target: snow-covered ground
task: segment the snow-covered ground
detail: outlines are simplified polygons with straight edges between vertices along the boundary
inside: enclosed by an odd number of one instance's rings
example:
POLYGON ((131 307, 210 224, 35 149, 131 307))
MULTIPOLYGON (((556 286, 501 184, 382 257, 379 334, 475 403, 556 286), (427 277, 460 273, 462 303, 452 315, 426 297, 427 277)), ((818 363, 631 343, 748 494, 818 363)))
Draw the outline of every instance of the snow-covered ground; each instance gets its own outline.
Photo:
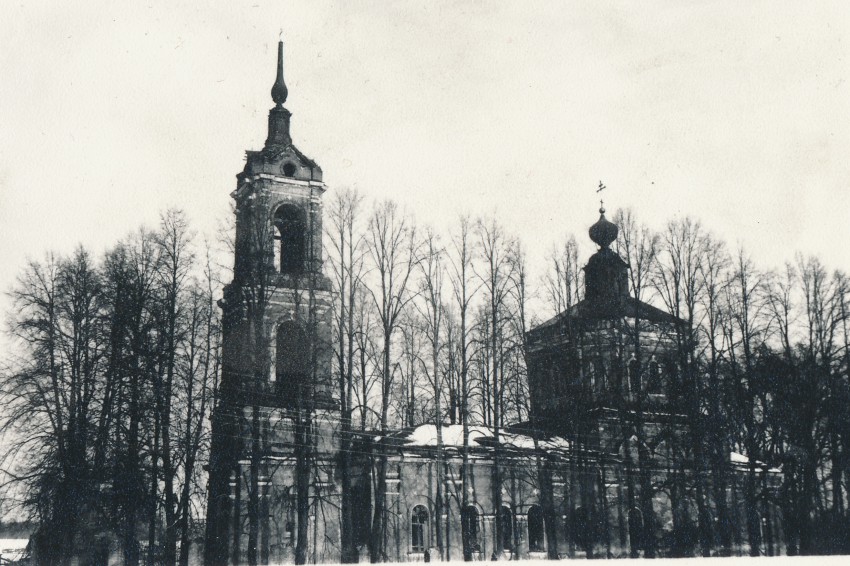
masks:
POLYGON ((27 538, 4 538, 0 540, 0 557, 4 560, 20 560, 29 541, 27 538))
MULTIPOLYGON (((820 556, 792 557, 782 556, 780 557, 768 557, 754 558, 746 557, 708 558, 663 558, 650 560, 648 564, 656 564, 660 566, 686 566, 699 564, 721 566, 740 566, 749 565, 772 566, 797 566, 822 565, 850 565, 850 556, 820 556)), ((546 560, 518 560, 505 563, 518 566, 550 566, 563 562, 559 561, 554 562, 546 560)), ((627 564, 637 560, 641 561, 645 559, 627 559, 615 562, 617 564, 627 564)), ((462 561, 442 562, 442 564, 453 564, 460 566, 469 564, 462 561)), ((410 564, 410 562, 394 563, 388 562, 381 564, 388 565, 398 564, 399 565, 410 564)), ((605 560, 593 560, 598 564, 606 564, 605 560)), ((432 563, 438 563, 432 559, 432 563)), ((565 559, 564 563, 569 563, 565 559)))

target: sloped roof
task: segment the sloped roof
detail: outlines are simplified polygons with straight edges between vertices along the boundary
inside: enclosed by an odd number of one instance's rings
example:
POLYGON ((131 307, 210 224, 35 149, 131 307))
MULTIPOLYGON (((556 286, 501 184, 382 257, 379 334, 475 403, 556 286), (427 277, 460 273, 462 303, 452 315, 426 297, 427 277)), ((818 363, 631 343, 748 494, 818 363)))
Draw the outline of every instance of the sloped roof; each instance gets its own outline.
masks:
POLYGON ((656 323, 683 324, 682 320, 671 314, 649 304, 627 296, 614 309, 606 308, 585 299, 566 310, 531 329, 533 331, 554 326, 568 319, 581 320, 593 320, 628 317, 641 319, 656 323))

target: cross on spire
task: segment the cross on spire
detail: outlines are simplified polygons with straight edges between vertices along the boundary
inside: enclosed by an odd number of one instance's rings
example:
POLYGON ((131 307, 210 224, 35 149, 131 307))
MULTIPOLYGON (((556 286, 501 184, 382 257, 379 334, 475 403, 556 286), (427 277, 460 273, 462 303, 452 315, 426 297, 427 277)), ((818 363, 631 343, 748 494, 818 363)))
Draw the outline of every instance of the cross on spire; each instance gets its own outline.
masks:
MULTIPOLYGON (((607 188, 600 179, 596 192, 599 193, 607 188)), ((604 213, 605 211, 604 207, 604 203, 602 199, 600 199, 600 213, 604 213)))

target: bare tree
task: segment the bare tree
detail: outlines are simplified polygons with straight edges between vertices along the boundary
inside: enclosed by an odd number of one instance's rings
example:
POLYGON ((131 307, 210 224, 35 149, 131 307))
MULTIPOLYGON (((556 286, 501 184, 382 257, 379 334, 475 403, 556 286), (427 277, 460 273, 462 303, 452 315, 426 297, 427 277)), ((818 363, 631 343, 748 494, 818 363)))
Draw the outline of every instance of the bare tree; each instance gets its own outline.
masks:
POLYGON ((833 511, 836 516, 847 514, 842 493, 847 493, 850 488, 850 469, 846 464, 850 458, 850 399, 850 280, 844 272, 838 271, 834 273, 835 285, 836 320, 837 334, 836 341, 840 341, 840 353, 836 351, 831 393, 832 401, 830 408, 831 430, 834 441, 838 444, 831 447, 832 457, 831 471, 833 488, 833 511))
POLYGON ((43 564, 68 564, 75 553, 82 550, 78 536, 90 527, 87 521, 98 505, 98 478, 88 462, 88 453, 92 447, 101 393, 99 376, 106 350, 100 277, 88 253, 79 247, 69 259, 60 260, 50 255, 44 263, 30 262, 11 293, 15 309, 10 330, 25 351, 17 365, 2 377, 4 429, 17 439, 8 448, 3 462, 10 466, 4 471, 26 488, 25 505, 35 512, 41 525, 34 538, 36 558, 43 564))
POLYGON ((360 307, 355 314, 354 324, 355 328, 356 353, 355 358, 355 378, 354 395, 357 402, 355 408, 359 413, 359 430, 363 431, 380 426, 380 413, 373 408, 374 387, 380 384, 382 379, 381 370, 382 358, 380 344, 377 310, 374 305, 370 291, 365 284, 361 282, 356 289, 356 302, 360 307))
MULTIPOLYGON (((458 400, 460 419, 462 426, 462 462, 461 475, 462 481, 460 511, 464 513, 469 505, 470 477, 471 472, 469 464, 470 386, 470 368, 473 352, 470 311, 477 289, 473 282, 473 271, 474 249, 471 239, 472 235, 469 217, 463 216, 459 219, 457 228, 452 237, 451 253, 448 255, 450 268, 449 275, 451 283, 453 304, 456 310, 458 320, 454 340, 450 340, 452 352, 456 353, 459 389, 456 395, 458 400)), ((470 526, 467 521, 462 524, 462 543, 464 560, 472 560, 472 551, 470 539, 470 526)))
POLYGON ((428 229, 425 235, 423 253, 419 266, 421 270, 421 289, 419 296, 423 299, 417 304, 426 340, 430 348, 430 359, 421 362, 433 396, 433 418, 436 429, 436 473, 435 519, 436 541, 441 560, 448 560, 445 544, 448 534, 444 529, 443 516, 446 512, 445 475, 443 436, 443 414, 442 395, 445 387, 441 356, 444 346, 442 331, 444 327, 444 302, 443 298, 445 269, 443 263, 444 251, 433 229, 428 229))
POLYGON ((574 236, 570 233, 561 243, 558 247, 553 247, 547 257, 548 268, 543 279, 543 286, 546 292, 548 305, 554 315, 558 315, 566 311, 581 300, 582 289, 581 272, 578 256, 578 245, 574 236))
POLYGON ((689 437, 689 447, 693 457, 694 479, 694 496, 698 513, 700 547, 703 556, 709 556, 713 531, 706 501, 705 466, 704 448, 705 430, 700 404, 701 378, 697 362, 698 328, 702 321, 699 303, 706 286, 699 266, 705 251, 706 238, 701 223, 690 218, 670 221, 661 237, 661 252, 654 278, 655 286, 669 312, 685 322, 677 330, 675 337, 682 376, 681 400, 687 417, 689 437))
POLYGON ((203 280, 193 280, 186 302, 186 332, 178 360, 182 381, 178 396, 182 409, 182 428, 183 474, 179 506, 180 566, 188 566, 193 530, 193 508, 197 506, 206 488, 201 479, 201 470, 198 464, 207 455, 203 450, 207 444, 209 431, 206 424, 210 416, 217 386, 220 362, 220 339, 218 309, 215 303, 214 277, 209 247, 207 249, 203 280))
POLYGON ((370 558, 372 562, 386 560, 385 542, 386 538, 386 496, 387 456, 385 440, 389 427, 388 417, 393 380, 392 349, 393 335, 399 324, 401 315, 415 295, 411 280, 419 260, 419 253, 416 231, 409 218, 390 200, 377 205, 370 218, 366 242, 376 281, 374 287, 369 290, 376 308, 382 336, 381 389, 380 425, 381 439, 376 443, 377 461, 373 517, 369 541, 370 558))
MULTIPOLYGON (((534 475, 540 495, 541 508, 543 513, 547 555, 550 560, 559 560, 558 547, 558 532, 556 524, 557 511, 554 500, 553 471, 548 455, 540 448, 540 441, 545 431, 539 429, 539 423, 535 423, 535 427, 530 431, 534 444, 535 463, 534 475)), ((518 350, 522 357, 523 373, 527 375, 527 371, 531 360, 528 336, 530 317, 528 310, 529 300, 528 276, 526 254, 520 243, 516 242, 513 253, 514 273, 511 292, 515 310, 512 322, 519 345, 518 350)), ((567 279, 564 275, 569 270, 558 270, 556 261, 556 276, 551 282, 559 281, 563 283, 567 279)), ((566 303, 574 296, 567 285, 564 298, 566 303)), ((561 296, 556 293, 552 293, 553 296, 561 296)), ((571 248, 568 242, 567 249, 571 248)), ((522 397, 527 399, 528 395, 522 397)))
POLYGON ((770 414, 770 425, 777 439, 783 462, 783 480, 781 503, 785 520, 784 527, 787 553, 792 556, 811 545, 810 513, 811 505, 803 495, 802 482, 803 463, 807 460, 805 446, 812 450, 810 439, 815 422, 813 405, 818 402, 817 391, 804 373, 799 370, 795 351, 796 327, 798 318, 797 289, 798 272, 792 263, 786 263, 782 272, 772 273, 766 280, 764 288, 770 319, 771 334, 779 340, 780 356, 767 356, 762 373, 783 375, 785 383, 778 383, 770 389, 775 394, 774 409, 770 414), (793 422, 789 422, 789 411, 793 416, 793 422))
POLYGON ((408 310, 400 319, 396 344, 398 356, 393 366, 393 386, 390 397, 394 400, 394 411, 388 415, 390 425, 401 428, 415 426, 428 420, 432 402, 430 398, 431 389, 427 384, 427 377, 424 372, 422 350, 427 347, 422 321, 408 310))
POLYGON ((357 354, 357 312, 363 309, 358 291, 362 280, 364 267, 363 254, 363 241, 358 222, 362 198, 356 191, 345 190, 337 192, 329 210, 330 225, 328 231, 330 246, 329 263, 331 267, 336 295, 335 307, 336 353, 341 420, 340 441, 341 509, 341 563, 357 563, 358 556, 354 534, 354 522, 352 498, 352 437, 353 399, 355 387, 355 358, 357 354))
MULTIPOLYGON (((735 402, 731 406, 743 431, 743 444, 749 460, 744 492, 747 510, 746 523, 751 556, 760 555, 761 527, 758 516, 757 483, 757 459, 760 455, 760 429, 762 425, 757 421, 756 402, 760 387, 756 373, 757 350, 765 337, 767 319, 764 315, 765 302, 762 292, 764 286, 763 275, 756 270, 751 258, 740 248, 735 258, 734 271, 730 285, 728 302, 729 314, 727 337, 735 402)), ((709 375, 713 375, 711 365, 709 375)))
MULTIPOLYGON (((486 305, 484 313, 489 331, 484 336, 489 342, 486 348, 482 348, 482 352, 489 352, 490 366, 486 382, 486 392, 484 398, 486 412, 493 431, 493 459, 491 484, 493 511, 495 517, 500 517, 502 506, 502 482, 500 434, 504 418, 504 395, 507 383, 503 373, 505 349, 505 329, 508 318, 508 302, 515 266, 512 255, 513 251, 513 240, 508 238, 496 219, 480 219, 476 224, 476 233, 482 265, 477 273, 486 297, 486 305)), ((495 519, 494 538, 494 549, 502 549, 506 534, 503 531, 502 521, 495 519)))
MULTIPOLYGON (((825 489, 819 489, 818 470, 824 467, 827 453, 833 446, 837 457, 839 451, 837 431, 833 425, 830 400, 834 397, 837 386, 833 377, 837 351, 836 336, 841 323, 839 304, 835 278, 831 277, 817 258, 798 255, 796 267, 801 309, 797 370, 797 378, 807 394, 806 399, 798 394, 791 404, 796 419, 787 422, 792 441, 801 452, 795 466, 798 471, 796 512, 800 517, 799 542, 801 554, 812 554, 817 551, 813 541, 817 533, 811 532, 811 524, 807 519, 815 509, 825 509, 825 489)), ((832 485, 833 493, 841 499, 840 481, 832 485)))
MULTIPOLYGON (((163 503, 165 519, 164 562, 167 566, 176 564, 178 532, 177 517, 178 512, 175 485, 177 471, 172 434, 172 401, 176 392, 175 379, 177 364, 178 344, 184 339, 183 298, 186 292, 186 281, 195 257, 190 249, 191 236, 184 212, 171 209, 161 215, 159 231, 154 236, 161 260, 157 274, 160 299, 157 312, 159 351, 158 369, 154 374, 154 403, 156 414, 156 431, 160 433, 154 440, 154 448, 150 457, 162 463, 163 503)), ((153 552, 157 522, 157 513, 153 512, 150 517, 149 540, 149 552, 153 552)), ((160 479, 156 473, 151 475, 151 501, 158 501, 157 490, 160 479)))
MULTIPOLYGON (((121 537, 125 564, 135 566, 140 559, 137 526, 146 513, 152 513, 150 490, 145 494, 145 444, 153 444, 157 436, 155 428, 156 414, 151 411, 152 402, 149 384, 154 381, 155 357, 159 350, 153 345, 153 331, 156 325, 154 312, 161 258, 153 233, 141 228, 109 253, 106 260, 106 275, 110 315, 110 354, 107 370, 107 380, 115 385, 112 413, 116 428, 114 436, 115 448, 115 461, 113 483, 116 495, 114 504, 122 525, 121 537), (148 438, 146 432, 152 425, 154 430, 153 439, 148 438)), ((150 459, 150 475, 156 475, 155 459, 150 459)))
POLYGON ((708 400, 707 429, 709 458, 711 462, 713 494, 717 516, 717 526, 722 556, 731 556, 731 524, 727 497, 729 458, 729 424, 726 416, 729 398, 726 394, 727 388, 722 369, 727 343, 724 327, 730 311, 724 300, 730 284, 731 274, 731 262, 724 242, 708 237, 704 257, 700 267, 705 284, 705 292, 701 298, 702 308, 705 314, 703 329, 707 351, 704 364, 709 386, 704 393, 708 400))
MULTIPOLYGON (((645 420, 644 410, 647 394, 642 385, 642 380, 638 379, 628 385, 633 389, 633 413, 627 418, 625 411, 620 411, 626 467, 627 495, 630 510, 635 506, 632 452, 631 446, 633 434, 636 441, 638 479, 640 483, 640 498, 638 502, 643 520, 642 529, 630 525, 633 535, 630 539, 632 557, 638 556, 640 547, 644 550, 646 557, 653 558, 656 553, 655 533, 656 515, 653 505, 654 493, 651 474, 653 465, 644 424, 645 420)), ((615 222, 619 227, 617 246, 619 254, 629 267, 628 274, 628 283, 630 294, 636 301, 643 301, 651 285, 651 279, 657 268, 659 236, 651 232, 647 226, 638 224, 631 210, 619 210, 615 216, 615 222)), ((635 312, 634 320, 630 329, 635 366, 638 372, 643 372, 652 353, 646 354, 643 341, 644 323, 648 327, 648 321, 642 321, 640 307, 635 312)), ((620 367, 626 366, 621 359, 620 367)))

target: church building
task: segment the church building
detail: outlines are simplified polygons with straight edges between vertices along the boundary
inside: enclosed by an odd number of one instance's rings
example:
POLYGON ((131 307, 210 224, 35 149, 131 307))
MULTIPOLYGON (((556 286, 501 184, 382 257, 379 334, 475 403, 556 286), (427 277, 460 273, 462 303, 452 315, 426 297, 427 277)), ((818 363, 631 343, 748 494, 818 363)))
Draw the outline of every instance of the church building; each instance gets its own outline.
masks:
MULTIPOLYGON (((683 321, 630 295, 627 265, 614 249, 619 228, 606 218, 604 207, 588 234, 598 249, 585 264, 585 299, 528 332, 530 419, 497 431, 480 425, 468 425, 469 455, 464 482, 463 425, 440 425, 443 451, 438 456, 436 423, 396 431, 388 439, 362 433, 351 441, 354 474, 348 487, 354 507, 353 538, 362 562, 370 560, 367 549, 374 497, 375 442, 389 448, 386 502, 385 559, 399 561, 655 556, 676 554, 676 549, 699 546, 696 524, 710 521, 713 533, 733 532, 729 546, 745 547, 741 489, 747 458, 725 450, 722 463, 693 452, 687 421, 690 399, 676 345, 683 321), (727 485, 714 485, 693 471, 715 465, 725 466, 727 485), (706 505, 701 518, 694 502, 708 491, 726 506, 706 505)), ((219 399, 213 415, 204 562, 209 566, 246 563, 339 562, 341 554, 340 418, 333 370, 332 333, 332 285, 323 273, 322 202, 327 189, 319 165, 296 148, 291 135, 281 44, 265 145, 261 151, 249 151, 234 192, 236 224, 234 273, 220 303, 223 313, 223 356, 219 399)), ((782 537, 779 513, 768 500, 759 511, 763 526, 762 546, 773 545, 777 554, 782 537)), ((778 470, 764 470, 764 485, 777 486, 781 477, 778 470)))

